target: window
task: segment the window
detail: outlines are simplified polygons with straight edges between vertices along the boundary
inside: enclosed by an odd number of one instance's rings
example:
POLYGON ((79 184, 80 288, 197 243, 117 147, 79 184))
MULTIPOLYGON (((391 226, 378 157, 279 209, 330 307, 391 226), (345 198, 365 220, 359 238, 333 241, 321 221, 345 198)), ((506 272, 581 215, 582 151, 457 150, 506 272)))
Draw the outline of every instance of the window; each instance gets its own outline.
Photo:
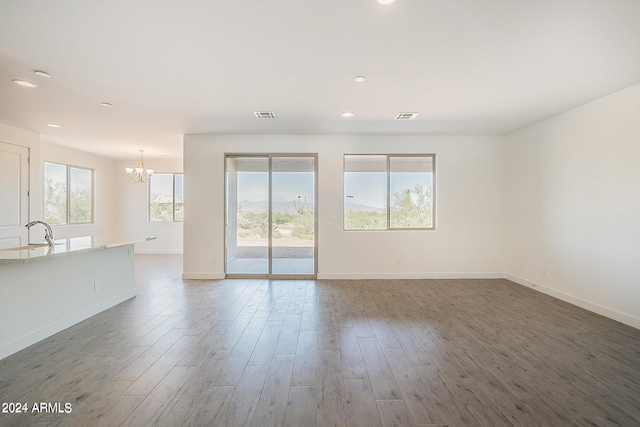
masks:
POLYGON ((434 211, 435 155, 344 155, 344 230, 429 229, 434 229, 434 211))
POLYGON ((44 162, 44 187, 45 199, 44 203, 45 221, 53 225, 76 224, 93 223, 93 182, 94 170, 49 162, 44 162))
POLYGON ((179 222, 183 221, 183 174, 163 173, 155 173, 151 178, 149 182, 149 221, 156 222, 179 222))

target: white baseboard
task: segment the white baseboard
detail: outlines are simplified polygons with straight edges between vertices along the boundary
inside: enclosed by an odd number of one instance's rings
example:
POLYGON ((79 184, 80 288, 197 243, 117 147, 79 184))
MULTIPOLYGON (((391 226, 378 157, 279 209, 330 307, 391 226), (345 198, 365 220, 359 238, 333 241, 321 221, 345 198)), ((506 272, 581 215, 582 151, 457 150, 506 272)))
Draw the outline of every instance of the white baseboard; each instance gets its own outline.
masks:
POLYGON ((504 273, 318 273, 317 278, 319 279, 330 280, 336 279, 336 280, 383 279, 493 279, 504 278, 504 273))
MULTIPOLYGON (((504 273, 374 273, 318 273, 317 278, 325 280, 340 280, 377 279, 493 279, 504 278, 504 273)), ((225 278, 225 273, 182 273, 182 279, 187 280, 221 280, 225 278)))
POLYGON ((225 278, 225 273, 182 273, 182 279, 187 280, 221 280, 225 278))
POLYGON ((80 312, 59 321, 33 333, 0 347, 0 360, 28 347, 61 331, 108 309, 118 304, 136 296, 136 289, 134 288, 86 309, 80 312))
POLYGON ((516 283, 549 295, 561 300, 617 321, 638 329, 640 329, 640 319, 580 298, 528 280, 508 273, 503 277, 516 283))
POLYGON ((137 250, 136 249, 135 254, 146 255, 183 255, 183 251, 159 251, 139 250, 141 251, 137 250))

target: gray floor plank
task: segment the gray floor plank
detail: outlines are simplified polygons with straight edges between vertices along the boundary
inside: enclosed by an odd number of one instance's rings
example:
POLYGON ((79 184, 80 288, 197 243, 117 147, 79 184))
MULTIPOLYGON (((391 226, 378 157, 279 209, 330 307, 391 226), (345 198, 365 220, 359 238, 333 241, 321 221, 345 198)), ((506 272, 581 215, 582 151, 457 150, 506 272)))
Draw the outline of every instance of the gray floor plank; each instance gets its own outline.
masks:
POLYGON ((290 389, 284 426, 287 427, 314 426, 317 424, 317 390, 315 386, 292 386, 290 389))
POLYGON ((640 331, 502 279, 394 280, 181 280, 181 256, 165 255, 136 255, 137 296, 0 361, 0 403, 22 401, 71 403, 72 413, 0 414, 0 426, 55 426, 59 427, 140 425, 173 426, 247 425, 298 426, 547 426, 640 426, 640 331))

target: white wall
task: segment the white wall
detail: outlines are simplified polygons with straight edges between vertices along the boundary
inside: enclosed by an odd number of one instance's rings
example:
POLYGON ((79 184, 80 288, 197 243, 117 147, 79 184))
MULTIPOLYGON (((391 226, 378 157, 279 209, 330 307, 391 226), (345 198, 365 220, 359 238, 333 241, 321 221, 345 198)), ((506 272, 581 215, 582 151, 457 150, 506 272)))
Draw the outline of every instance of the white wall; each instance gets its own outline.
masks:
POLYGON ((318 153, 318 210, 319 278, 342 278, 503 277, 503 248, 505 157, 505 143, 503 137, 467 136, 404 136, 268 135, 185 135, 184 144, 185 199, 184 248, 184 278, 223 278, 224 271, 224 153, 318 153), (342 230, 343 175, 342 166, 344 153, 435 153, 437 165, 437 229, 433 231, 408 231, 346 232, 342 230), (402 265, 395 265, 398 257, 402 265))
POLYGON ((508 136, 506 273, 508 278, 630 325, 640 326, 640 84, 515 132, 508 136))
MULTIPOLYGON (((117 222, 116 235, 125 238, 137 238, 152 235, 158 236, 156 240, 136 244, 136 253, 181 254, 183 247, 183 222, 148 222, 148 184, 133 182, 124 171, 124 167, 132 167, 136 165, 137 160, 115 162, 115 184, 119 190, 116 202, 116 214, 117 222)), ((182 160, 147 160, 145 162, 146 167, 154 169, 158 173, 183 173, 182 160)))
MULTIPOLYGON (((114 200, 115 196, 114 175, 114 161, 108 158, 43 141, 40 146, 41 156, 40 162, 31 164, 37 166, 43 175, 44 162, 53 162, 93 169, 94 173, 94 224, 59 225, 54 227, 55 239, 90 235, 102 238, 114 238, 115 222, 115 207, 114 200)), ((43 212, 42 207, 37 215, 37 219, 43 219, 43 212)), ((38 196, 43 201, 42 189, 38 196)))

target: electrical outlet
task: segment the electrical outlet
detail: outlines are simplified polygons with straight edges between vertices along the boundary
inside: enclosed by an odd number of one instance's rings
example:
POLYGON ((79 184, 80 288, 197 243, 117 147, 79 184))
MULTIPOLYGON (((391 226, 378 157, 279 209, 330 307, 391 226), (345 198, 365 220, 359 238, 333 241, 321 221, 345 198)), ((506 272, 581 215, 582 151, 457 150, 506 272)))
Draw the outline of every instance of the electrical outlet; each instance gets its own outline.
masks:
POLYGON ((546 276, 547 274, 547 269, 543 267, 541 270, 541 272, 542 276, 546 276))
POLYGON ((401 265, 401 261, 400 258, 396 258, 396 265, 399 265, 397 266, 401 265))
POLYGON ((216 264, 216 259, 214 256, 211 260, 211 264, 214 265, 216 264))
POLYGON ((93 286, 94 284, 94 292, 97 292, 101 290, 101 286, 100 281, 94 281, 93 286))

